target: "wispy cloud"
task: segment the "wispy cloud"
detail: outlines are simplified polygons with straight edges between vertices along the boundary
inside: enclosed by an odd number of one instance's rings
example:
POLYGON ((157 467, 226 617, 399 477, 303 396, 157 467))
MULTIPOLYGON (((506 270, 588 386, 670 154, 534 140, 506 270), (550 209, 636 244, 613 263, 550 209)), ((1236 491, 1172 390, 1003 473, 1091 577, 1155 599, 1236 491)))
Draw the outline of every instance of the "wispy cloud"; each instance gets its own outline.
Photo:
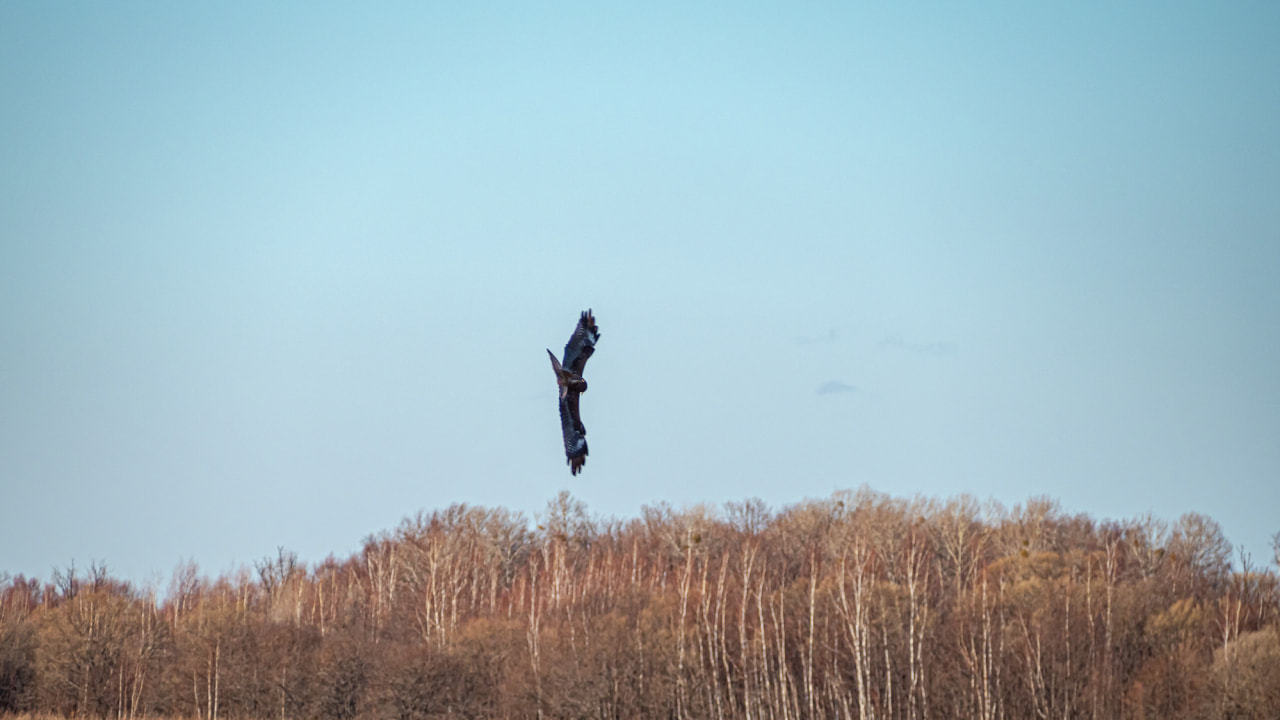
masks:
POLYGON ((938 357, 953 355, 958 351, 957 345, 950 342, 936 342, 924 343, 909 341, 898 335, 890 335, 882 340, 877 344, 883 348, 892 348, 923 355, 938 357))
POLYGON ((859 389, 855 386, 846 383, 837 379, 833 379, 825 382, 816 389, 816 394, 821 395, 854 394, 859 393, 859 389))
POLYGON ((837 330, 833 328, 826 334, 811 336, 799 336, 795 337, 795 342, 800 345, 832 344, 837 341, 837 330))

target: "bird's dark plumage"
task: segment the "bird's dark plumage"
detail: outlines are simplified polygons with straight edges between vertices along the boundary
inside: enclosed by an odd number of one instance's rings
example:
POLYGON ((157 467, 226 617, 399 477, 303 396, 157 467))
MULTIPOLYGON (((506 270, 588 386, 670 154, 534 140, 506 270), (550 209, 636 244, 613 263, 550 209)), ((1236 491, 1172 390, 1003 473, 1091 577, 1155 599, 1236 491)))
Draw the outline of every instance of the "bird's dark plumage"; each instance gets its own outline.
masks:
POLYGON ((585 437, 586 429, 580 418, 579 401, 581 393, 586 391, 587 384, 582 375, 586 362, 594 352, 594 346, 600 335, 590 308, 581 314, 578 324, 565 347, 562 362, 548 349, 559 391, 559 407, 566 457, 573 476, 581 470, 589 453, 585 437))

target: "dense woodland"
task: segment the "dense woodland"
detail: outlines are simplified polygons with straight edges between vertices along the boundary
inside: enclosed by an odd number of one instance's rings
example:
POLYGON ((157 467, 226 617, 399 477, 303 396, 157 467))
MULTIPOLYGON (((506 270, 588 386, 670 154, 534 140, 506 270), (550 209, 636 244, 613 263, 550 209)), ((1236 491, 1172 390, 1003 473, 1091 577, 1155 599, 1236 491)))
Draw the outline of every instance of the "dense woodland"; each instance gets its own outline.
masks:
POLYGON ((564 492, 534 522, 504 509, 459 505, 406 519, 397 529, 367 538, 358 554, 306 567, 285 549, 236 573, 211 580, 190 563, 177 568, 166 591, 136 588, 112 578, 104 565, 57 570, 49 583, 8 576, 0 586, 0 714, 39 713, 81 717, 298 718, 863 718, 916 720, 954 718, 1280 718, 1280 599, 1276 572, 1234 552, 1216 522, 1201 515, 1100 522, 1037 498, 1010 509, 964 496, 945 500, 891 498, 864 488, 774 511, 754 500, 714 508, 645 507, 639 519, 598 519, 564 492))

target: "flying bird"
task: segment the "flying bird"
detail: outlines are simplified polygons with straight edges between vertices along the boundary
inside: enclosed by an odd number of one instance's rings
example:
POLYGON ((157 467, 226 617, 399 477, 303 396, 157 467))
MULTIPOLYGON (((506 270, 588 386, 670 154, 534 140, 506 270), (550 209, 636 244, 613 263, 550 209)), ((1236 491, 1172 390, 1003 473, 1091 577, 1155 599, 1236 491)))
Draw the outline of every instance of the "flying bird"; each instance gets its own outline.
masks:
POLYGON ((563 360, 558 360, 551 350, 547 349, 555 374, 559 392, 559 407, 566 457, 573 476, 579 473, 585 463, 588 449, 585 437, 586 430, 581 420, 579 409, 579 396, 587 390, 587 384, 582 375, 586 362, 594 352, 594 347, 600 335, 591 311, 583 311, 575 329, 564 349, 563 360))

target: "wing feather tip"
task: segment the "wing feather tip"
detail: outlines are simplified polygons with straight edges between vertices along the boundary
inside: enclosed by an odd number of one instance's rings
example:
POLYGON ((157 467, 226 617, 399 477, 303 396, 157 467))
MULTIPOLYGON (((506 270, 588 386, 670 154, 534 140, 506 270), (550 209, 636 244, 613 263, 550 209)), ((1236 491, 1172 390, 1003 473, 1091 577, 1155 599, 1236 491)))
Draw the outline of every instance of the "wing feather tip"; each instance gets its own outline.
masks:
POLYGON ((584 437, 578 436, 572 446, 572 448, 566 447, 567 464, 570 466, 571 474, 576 476, 582 469, 585 464, 589 451, 588 446, 584 437))

